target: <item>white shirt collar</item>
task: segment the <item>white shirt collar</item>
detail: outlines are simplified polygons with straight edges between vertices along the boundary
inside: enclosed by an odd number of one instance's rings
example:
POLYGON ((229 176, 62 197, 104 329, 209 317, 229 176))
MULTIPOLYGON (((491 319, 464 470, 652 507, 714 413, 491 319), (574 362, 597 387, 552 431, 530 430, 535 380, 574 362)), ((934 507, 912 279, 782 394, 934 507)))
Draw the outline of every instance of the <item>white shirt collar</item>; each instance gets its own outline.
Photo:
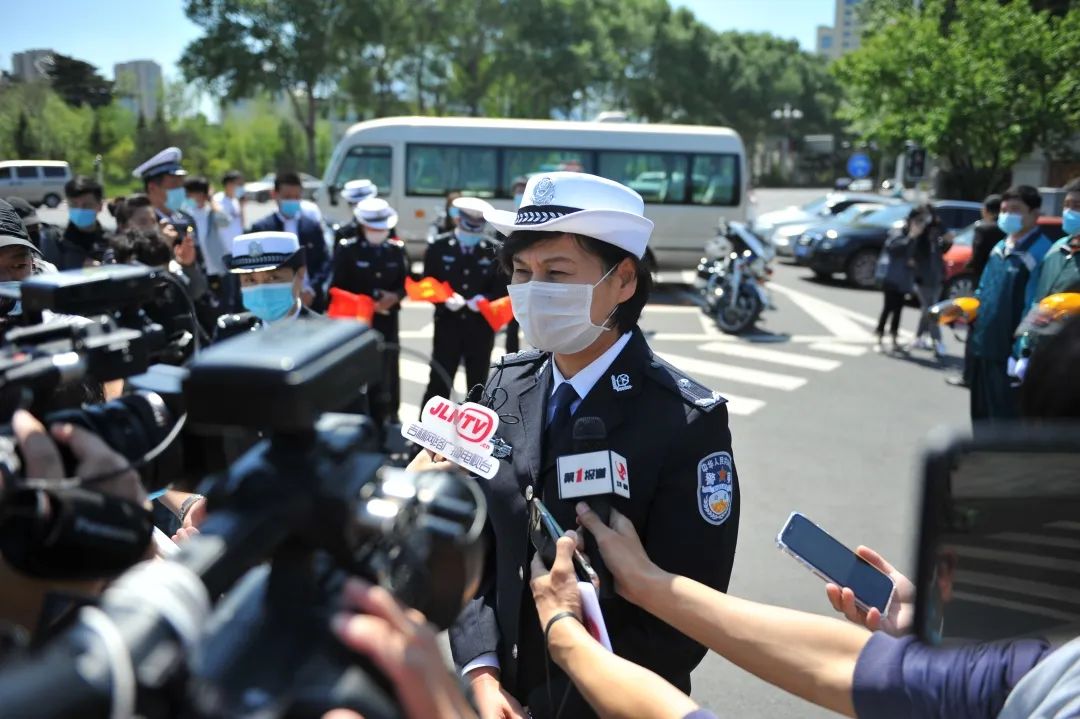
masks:
POLYGON ((616 358, 631 339, 632 333, 627 331, 611 347, 568 380, 564 378, 553 358, 552 360, 553 378, 551 393, 553 394, 562 383, 569 382, 578 394, 579 400, 571 405, 572 412, 576 408, 576 404, 585 398, 602 376, 610 367, 616 358))

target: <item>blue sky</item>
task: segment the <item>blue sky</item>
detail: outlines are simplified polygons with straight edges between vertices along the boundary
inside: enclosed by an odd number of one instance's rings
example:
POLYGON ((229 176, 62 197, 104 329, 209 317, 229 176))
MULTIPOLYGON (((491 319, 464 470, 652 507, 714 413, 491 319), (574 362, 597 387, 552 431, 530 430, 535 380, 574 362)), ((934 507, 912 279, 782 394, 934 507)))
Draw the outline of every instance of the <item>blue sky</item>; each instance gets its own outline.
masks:
MULTIPOLYGON (((179 76, 176 64, 186 44, 199 35, 199 29, 184 17, 181 0, 100 0, 89 4, 82 0, 47 0, 41 3, 24 0, 1 0, 4 7, 4 42, 0 49, 0 68, 11 71, 11 53, 34 48, 51 48, 97 65, 106 78, 112 79, 114 63, 138 59, 151 59, 161 64, 166 76, 179 76)), ((805 49, 813 50, 816 25, 832 23, 834 0, 675 0, 674 4, 690 8, 702 20, 718 30, 767 31, 783 37, 797 39, 805 49)))

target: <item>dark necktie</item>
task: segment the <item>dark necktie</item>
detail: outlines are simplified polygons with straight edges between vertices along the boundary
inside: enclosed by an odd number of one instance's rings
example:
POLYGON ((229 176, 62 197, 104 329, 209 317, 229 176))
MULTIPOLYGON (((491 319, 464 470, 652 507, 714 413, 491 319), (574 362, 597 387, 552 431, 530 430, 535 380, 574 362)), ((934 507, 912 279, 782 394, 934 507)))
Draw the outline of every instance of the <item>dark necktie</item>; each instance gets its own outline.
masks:
POLYGON ((570 382, 563 382, 556 390, 551 399, 551 407, 546 435, 548 448, 553 448, 555 442, 567 432, 568 432, 572 417, 571 405, 580 398, 570 382))

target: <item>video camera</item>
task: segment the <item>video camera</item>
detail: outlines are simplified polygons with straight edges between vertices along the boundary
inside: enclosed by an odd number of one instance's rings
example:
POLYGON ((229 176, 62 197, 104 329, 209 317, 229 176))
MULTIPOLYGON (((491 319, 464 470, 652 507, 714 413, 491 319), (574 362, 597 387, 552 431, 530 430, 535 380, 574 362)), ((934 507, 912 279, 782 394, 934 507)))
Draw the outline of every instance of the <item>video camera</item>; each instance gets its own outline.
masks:
POLYGON ((327 413, 350 402, 365 384, 380 377, 382 338, 357 322, 312 320, 287 323, 226 341, 201 353, 187 369, 132 378, 142 392, 159 385, 182 386, 182 395, 159 403, 186 418, 185 436, 240 428, 263 433, 263 438, 225 471, 209 477, 199 489, 207 497, 210 513, 200 530, 171 560, 139 564, 114 582, 96 607, 82 608, 72 628, 56 638, 41 655, 0 674, 0 707, 41 717, 122 715, 126 712, 151 717, 319 716, 329 708, 349 707, 372 719, 400 715, 392 691, 367 661, 346 651, 327 629, 345 578, 353 574, 381 584, 443 628, 450 624, 476 590, 483 562, 482 529, 486 513, 483 496, 473 480, 444 473, 411 474, 386 467, 376 448, 377 429, 366 416, 327 413))

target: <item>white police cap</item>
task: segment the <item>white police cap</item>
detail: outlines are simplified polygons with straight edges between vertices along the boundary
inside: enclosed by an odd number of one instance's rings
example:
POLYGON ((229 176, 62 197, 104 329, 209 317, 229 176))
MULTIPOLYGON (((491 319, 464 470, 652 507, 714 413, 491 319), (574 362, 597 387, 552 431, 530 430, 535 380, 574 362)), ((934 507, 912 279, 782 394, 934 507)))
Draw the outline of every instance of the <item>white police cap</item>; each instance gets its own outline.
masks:
POLYGON ((355 219, 360 224, 373 229, 381 229, 388 230, 394 228, 398 222, 398 214, 384 199, 372 197, 363 200, 356 205, 354 212, 355 219))
POLYGON ((133 176, 144 181, 162 175, 172 175, 183 176, 188 173, 181 167, 182 151, 176 147, 170 147, 161 151, 148 160, 137 167, 133 172, 133 176))
POLYGON ((296 234, 287 232, 267 231, 242 234, 234 238, 231 253, 224 256, 225 266, 233 273, 246 273, 270 270, 285 266, 296 269, 304 264, 304 254, 296 234))
POLYGON ((459 197, 452 201, 452 206, 458 209, 460 213, 458 220, 459 225, 464 231, 479 233, 483 232, 485 228, 485 214, 493 209, 492 205, 483 199, 476 197, 459 197))
POLYGON ((354 205, 365 199, 377 197, 378 191, 377 186, 368 179, 358 179, 346 182, 343 186, 340 193, 341 198, 348 203, 354 205))

